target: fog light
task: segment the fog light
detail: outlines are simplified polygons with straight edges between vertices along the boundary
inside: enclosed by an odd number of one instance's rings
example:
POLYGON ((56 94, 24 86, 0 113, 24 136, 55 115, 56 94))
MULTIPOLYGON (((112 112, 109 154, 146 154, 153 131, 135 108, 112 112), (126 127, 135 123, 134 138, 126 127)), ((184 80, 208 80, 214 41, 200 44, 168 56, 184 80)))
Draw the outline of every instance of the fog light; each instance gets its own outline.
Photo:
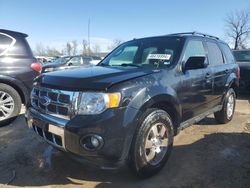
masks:
POLYGON ((92 136, 91 137, 91 141, 92 145, 96 148, 100 145, 98 139, 96 137, 92 136))
POLYGON ((80 141, 81 146, 85 149, 89 151, 94 151, 101 148, 103 145, 103 138, 101 136, 97 135, 89 135, 82 137, 80 141))

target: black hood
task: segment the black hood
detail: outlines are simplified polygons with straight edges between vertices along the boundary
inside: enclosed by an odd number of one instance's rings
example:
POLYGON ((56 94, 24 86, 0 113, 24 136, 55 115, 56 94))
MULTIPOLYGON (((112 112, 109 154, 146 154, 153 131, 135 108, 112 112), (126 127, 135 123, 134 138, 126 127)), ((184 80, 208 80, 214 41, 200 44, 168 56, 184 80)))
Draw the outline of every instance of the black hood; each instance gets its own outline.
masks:
POLYGON ((52 72, 43 74, 36 80, 41 86, 46 87, 65 90, 70 90, 74 91, 79 90, 105 90, 112 86, 112 85, 132 79, 150 74, 151 74, 155 71, 148 69, 137 68, 131 67, 109 67, 96 66, 88 68, 79 68, 71 70, 59 71, 52 72))

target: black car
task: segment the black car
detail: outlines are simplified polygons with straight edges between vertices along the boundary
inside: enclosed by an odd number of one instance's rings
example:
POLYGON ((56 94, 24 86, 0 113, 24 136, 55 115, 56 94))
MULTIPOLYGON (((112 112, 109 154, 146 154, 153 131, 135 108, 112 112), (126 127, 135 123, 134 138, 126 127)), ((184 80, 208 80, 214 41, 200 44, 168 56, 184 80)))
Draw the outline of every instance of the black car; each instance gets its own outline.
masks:
POLYGON ((28 43, 26 40, 27 35, 23 33, 12 31, 0 29, 0 124, 6 124, 10 120, 17 116, 20 111, 22 103, 25 104, 29 101, 30 92, 33 84, 33 79, 38 75, 41 70, 41 64, 37 62, 33 55, 28 43))
POLYGON ((239 65, 240 69, 240 88, 239 88, 241 92, 250 92, 250 50, 236 50, 234 51, 233 52, 234 56, 236 60, 239 65))
POLYGON ((127 162, 138 175, 145 177, 155 174, 164 166, 172 149, 174 136, 182 129, 199 121, 208 115, 214 113, 215 119, 220 123, 227 123, 233 118, 237 88, 239 80, 238 67, 228 45, 215 37, 198 33, 180 33, 170 35, 137 39, 122 44, 112 52, 97 66, 89 68, 60 71, 43 74, 35 80, 32 95, 31 104, 28 108, 26 115, 29 127, 33 128, 35 132, 55 147, 67 152, 76 158, 85 159, 98 164, 102 167, 111 167, 118 166, 127 162))
POLYGON ((42 73, 54 71, 58 70, 62 70, 75 68, 80 67, 86 67, 91 66, 94 64, 91 62, 99 61, 97 62, 101 61, 101 58, 93 56, 86 56, 78 55, 76 56, 67 56, 56 59, 54 62, 44 65, 43 65, 42 69, 42 73))

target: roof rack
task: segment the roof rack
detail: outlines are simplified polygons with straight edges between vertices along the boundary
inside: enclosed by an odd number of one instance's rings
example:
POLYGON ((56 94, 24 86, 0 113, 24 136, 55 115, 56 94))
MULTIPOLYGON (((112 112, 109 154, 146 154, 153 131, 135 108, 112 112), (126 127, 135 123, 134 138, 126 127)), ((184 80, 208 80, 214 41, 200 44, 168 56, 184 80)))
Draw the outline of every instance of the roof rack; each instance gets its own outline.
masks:
POLYGON ((172 35, 199 35, 200 36, 213 38, 219 40, 219 38, 215 36, 203 33, 199 32, 194 32, 196 31, 192 32, 188 32, 178 33, 169 34, 172 35))

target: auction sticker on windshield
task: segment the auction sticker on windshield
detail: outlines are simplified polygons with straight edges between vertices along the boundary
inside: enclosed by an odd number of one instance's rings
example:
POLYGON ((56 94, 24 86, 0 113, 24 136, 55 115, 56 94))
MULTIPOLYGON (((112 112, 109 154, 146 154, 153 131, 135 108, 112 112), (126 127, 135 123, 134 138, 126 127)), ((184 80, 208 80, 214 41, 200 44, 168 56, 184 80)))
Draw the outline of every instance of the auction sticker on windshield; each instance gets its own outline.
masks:
POLYGON ((149 54, 147 58, 147 59, 151 59, 166 60, 170 60, 171 56, 171 54, 149 54))

